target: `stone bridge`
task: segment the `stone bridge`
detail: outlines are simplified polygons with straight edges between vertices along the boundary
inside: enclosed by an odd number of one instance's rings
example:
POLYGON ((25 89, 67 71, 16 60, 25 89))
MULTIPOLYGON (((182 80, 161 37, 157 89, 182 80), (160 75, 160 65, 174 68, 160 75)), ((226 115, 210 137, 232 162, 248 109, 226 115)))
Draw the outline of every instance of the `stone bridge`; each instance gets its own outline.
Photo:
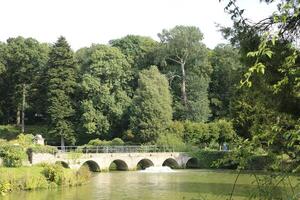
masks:
POLYGON ((197 162, 197 159, 191 157, 187 154, 178 152, 142 152, 120 153, 86 153, 64 152, 60 152, 55 154, 37 153, 33 153, 30 160, 30 164, 49 163, 61 163, 64 167, 74 169, 78 169, 83 166, 88 166, 91 171, 98 172, 109 171, 112 166, 117 170, 135 170, 144 169, 151 166, 168 166, 172 168, 186 168, 196 166, 197 162))

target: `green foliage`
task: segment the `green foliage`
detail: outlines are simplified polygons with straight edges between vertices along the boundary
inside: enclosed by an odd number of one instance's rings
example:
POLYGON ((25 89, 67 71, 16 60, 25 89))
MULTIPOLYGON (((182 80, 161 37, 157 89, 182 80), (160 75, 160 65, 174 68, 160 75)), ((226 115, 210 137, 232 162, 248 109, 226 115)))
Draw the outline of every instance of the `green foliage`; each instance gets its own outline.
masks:
POLYGON ((185 121, 184 126, 184 138, 185 142, 193 144, 201 145, 203 147, 208 146, 213 143, 215 142, 219 144, 220 145, 226 142, 231 143, 236 136, 236 134, 231 123, 225 120, 219 120, 217 121, 208 123, 204 123, 198 122, 199 123, 189 121, 185 121))
POLYGON ((123 145, 124 143, 124 141, 122 139, 118 138, 114 138, 113 140, 109 141, 105 140, 101 140, 97 138, 97 139, 90 140, 87 145, 88 146, 114 146, 123 145))
POLYGON ((30 146, 27 150, 27 153, 45 153, 56 154, 58 151, 56 147, 44 145, 34 145, 30 146))
POLYGON ((33 145, 34 140, 34 136, 30 134, 26 134, 22 133, 21 134, 17 136, 17 137, 16 144, 17 142, 20 146, 24 147, 27 147, 31 145, 33 145))
POLYGON ((63 166, 59 165, 46 165, 43 170, 42 173, 50 183, 51 182, 58 184, 56 185, 61 185, 63 183, 64 173, 63 166))
POLYGON ((197 122, 186 121, 184 124, 184 138, 185 142, 198 145, 203 144, 208 144, 216 137, 210 134, 210 133, 208 124, 202 123, 203 122, 195 123, 197 122))
POLYGON ((248 170, 271 170, 276 161, 276 157, 273 155, 254 155, 249 158, 249 159, 246 167, 244 167, 248 170))
POLYGON ((230 45, 222 45, 215 47, 210 56, 210 61, 213 68, 213 71, 211 75, 211 81, 209 86, 209 90, 210 106, 212 110, 212 119, 227 117, 229 116, 229 106, 232 99, 234 95, 235 89, 240 79, 240 73, 239 71, 242 67, 239 58, 238 49, 233 47, 230 45))
POLYGON ((47 90, 48 94, 48 104, 49 126, 49 130, 53 136, 60 137, 67 140, 71 144, 75 142, 74 130, 73 129, 72 118, 75 112, 72 97, 74 93, 76 86, 76 65, 73 53, 69 45, 64 37, 60 37, 51 49, 49 56, 48 70, 47 73, 48 86, 47 90))
POLYGON ((161 47, 157 56, 160 60, 160 64, 162 67, 162 72, 166 74, 170 81, 170 86, 172 90, 174 105, 174 118, 180 120, 207 121, 210 114, 208 95, 207 92, 210 78, 211 68, 208 58, 208 51, 204 44, 200 42, 203 38, 203 35, 197 27, 189 26, 176 26, 169 30, 164 30, 158 35, 161 41, 161 47))
POLYGON ((130 114, 130 126, 133 133, 135 137, 135 141, 144 143, 148 142, 151 143, 155 143, 161 133, 168 127, 171 122, 172 118, 172 109, 171 105, 172 101, 168 86, 168 82, 165 76, 160 74, 159 70, 155 66, 151 66, 149 70, 144 70, 140 72, 138 84, 138 88, 136 91, 134 96, 130 114))
POLYGON ((158 46, 158 42, 157 42, 151 38, 147 37, 140 36, 134 35, 128 35, 124 37, 119 39, 111 40, 109 43, 114 47, 115 47, 119 48, 126 57, 128 61, 134 68, 136 75, 138 75, 138 71, 147 67, 151 64, 149 58, 149 53, 151 53, 158 46))
POLYGON ((226 160, 226 162, 222 162, 222 164, 217 164, 218 162, 226 157, 231 154, 229 151, 224 151, 206 150, 200 150, 197 152, 192 153, 192 156, 197 158, 198 160, 198 168, 209 169, 214 169, 218 168, 223 169, 235 169, 236 167, 236 163, 231 160, 226 160))
POLYGON ((0 114, 0 121, 5 124, 14 123, 20 126, 21 118, 21 108, 23 103, 23 110, 25 111, 30 110, 36 112, 39 106, 35 106, 35 99, 37 96, 37 90, 41 73, 46 66, 48 50, 47 46, 41 44, 36 40, 32 38, 24 38, 19 36, 15 38, 9 38, 4 48, 2 45, 0 49, 1 54, 0 62, 5 66, 5 71, 0 75, 0 94, 1 92, 0 103, 1 107, 0 114))
POLYGON ((15 139, 20 132, 20 129, 18 127, 11 125, 0 125, 0 138, 9 140, 14 139, 15 139))
POLYGON ((91 178, 91 174, 87 168, 81 168, 78 172, 68 169, 62 168, 58 165, 53 165, 45 164, 41 166, 36 166, 16 168, 0 168, 0 194, 4 195, 10 192, 22 190, 31 190, 47 188, 54 188, 58 186, 59 183, 62 186, 72 186, 81 185, 87 182, 91 178))
POLYGON ((112 146, 117 145, 115 146, 120 145, 124 145, 124 141, 122 139, 118 138, 115 138, 111 141, 111 145, 114 145, 112 146))
POLYGON ((26 154, 22 146, 11 144, 2 144, 0 147, 0 156, 3 160, 3 165, 6 167, 20 167, 22 166, 22 162, 25 160, 26 156, 26 154))
POLYGON ((85 60, 80 60, 81 68, 83 72, 82 81, 80 87, 82 93, 82 97, 81 109, 82 115, 80 120, 83 131, 89 134, 94 134, 99 135, 103 138, 109 138, 108 135, 113 132, 121 132, 117 130, 123 122, 123 119, 130 104, 131 100, 129 97, 131 94, 131 89, 129 86, 129 82, 131 81, 132 77, 131 67, 124 56, 118 48, 102 45, 94 45, 85 50, 85 60))
POLYGON ((170 133, 171 132, 168 132, 160 134, 156 142, 156 146, 157 145, 160 147, 167 147, 171 148, 176 151, 184 151, 186 150, 186 146, 184 142, 183 143, 183 139, 174 134, 170 133))

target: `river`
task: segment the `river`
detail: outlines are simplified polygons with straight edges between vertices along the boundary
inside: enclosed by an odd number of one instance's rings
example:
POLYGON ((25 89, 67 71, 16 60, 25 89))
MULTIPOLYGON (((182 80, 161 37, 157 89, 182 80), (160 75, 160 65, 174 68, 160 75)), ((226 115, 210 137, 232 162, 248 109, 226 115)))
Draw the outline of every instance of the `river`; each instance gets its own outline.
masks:
MULTIPOLYGON (((3 197, 4 200, 109 200, 107 199, 116 200, 219 200, 217 199, 224 200, 231 192, 236 175, 236 171, 218 171, 196 170, 175 170, 175 172, 167 173, 144 173, 140 171, 136 171, 101 173, 95 174, 95 175, 88 184, 79 187, 61 188, 49 190, 44 190, 21 192, 16 192, 3 197)), ((254 179, 252 176, 245 174, 241 174, 238 180, 235 191, 235 200, 245 199, 245 197, 249 195, 254 188, 251 184, 254 179)))

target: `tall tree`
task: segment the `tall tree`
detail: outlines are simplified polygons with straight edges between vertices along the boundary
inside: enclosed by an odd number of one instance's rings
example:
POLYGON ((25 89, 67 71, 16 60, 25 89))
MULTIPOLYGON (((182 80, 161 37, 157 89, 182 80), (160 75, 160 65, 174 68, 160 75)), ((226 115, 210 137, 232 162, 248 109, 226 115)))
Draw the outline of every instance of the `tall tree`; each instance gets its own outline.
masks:
POLYGON ((240 61, 239 57, 240 57, 238 50, 230 45, 221 44, 216 47, 212 52, 210 57, 210 61, 213 68, 213 72, 211 75, 211 81, 209 86, 209 90, 210 104, 212 112, 212 118, 214 119, 219 118, 228 117, 229 113, 229 107, 230 103, 235 91, 236 87, 238 87, 241 73, 240 72, 242 67, 240 61))
POLYGON ((148 57, 150 52, 151 52, 157 47, 159 43, 149 37, 140 36, 136 35, 128 35, 124 37, 119 39, 111 40, 109 43, 114 47, 118 47, 127 58, 129 62, 135 70, 143 69, 149 66, 149 64, 152 64, 150 58, 148 57))
POLYGON ((0 43, 0 94, 1 92, 0 101, 0 122, 4 123, 6 120, 6 124, 7 123, 6 119, 5 114, 7 108, 5 108, 5 104, 7 103, 7 97, 3 94, 5 94, 5 88, 3 87, 5 84, 4 73, 6 69, 5 65, 6 61, 6 44, 1 42, 0 43))
POLYGON ((81 56, 80 62, 83 75, 81 85, 82 98, 82 103, 81 107, 82 115, 80 120, 83 131, 89 134, 97 135, 104 139, 110 138, 118 135, 127 126, 123 122, 126 113, 131 101, 130 97, 132 93, 129 83, 132 78, 131 66, 127 61, 125 57, 118 48, 102 45, 93 45, 93 46, 81 52, 83 56, 81 56))
POLYGON ((138 88, 135 93, 131 110, 130 117, 130 126, 133 133, 136 141, 144 143, 155 143, 158 138, 164 131, 172 121, 172 109, 171 105, 172 101, 169 89, 168 82, 165 76, 160 73, 156 66, 151 66, 149 70, 142 70, 139 75, 138 88))
MULTIPOLYGON (((209 104, 207 92, 209 80, 209 75, 211 72, 211 67, 208 61, 208 51, 204 44, 200 42, 203 38, 203 35, 197 27, 189 26, 176 26, 169 30, 164 30, 158 35, 161 41, 161 51, 159 52, 163 57, 162 61, 163 61, 162 65, 166 66, 163 71, 167 71, 167 75, 170 77, 170 81, 179 77, 181 82, 172 81, 171 87, 175 88, 180 86, 181 100, 183 107, 183 113, 177 118, 190 119, 200 121, 206 121, 210 114, 209 104), (173 83, 177 83, 175 87, 173 87, 173 83)), ((180 105, 177 101, 175 104, 180 105)))
POLYGON ((65 38, 61 36, 54 45, 51 49, 49 57, 49 68, 47 72, 48 84, 47 95, 48 93, 48 104, 49 126, 50 133, 55 137, 60 137, 62 148, 65 144, 65 139, 70 143, 74 144, 75 139, 72 120, 74 116, 74 106, 73 97, 76 87, 76 63, 74 58, 74 54, 70 47, 65 38))
POLYGON ((247 66, 244 70, 241 88, 233 104, 233 110, 234 124, 245 133, 249 133, 245 136, 254 139, 254 144, 264 147, 266 151, 286 154, 299 165, 300 155, 299 142, 300 144, 299 135, 300 109, 300 58, 299 47, 296 45, 299 37, 300 12, 300 6, 299 1, 294 1, 284 0, 279 2, 271 0, 264 0, 264 2, 271 3, 277 2, 277 11, 268 17, 254 24, 248 20, 243 16, 244 10, 239 8, 235 0, 230 0, 225 9, 231 14, 234 24, 234 28, 222 28, 224 34, 234 45, 239 46, 243 64, 247 66))
MULTIPOLYGON (((46 65, 48 53, 44 46, 34 39, 30 38, 16 37, 18 38, 11 38, 7 40, 6 61, 6 71, 4 76, 6 77, 6 93, 9 100, 7 99, 8 102, 13 104, 14 109, 11 111, 16 114, 16 124, 18 125, 22 124, 21 126, 22 132, 24 132, 25 126, 25 112, 28 107, 32 102, 28 102, 26 99, 36 89, 36 81, 42 69, 44 69, 46 65)), ((10 108, 12 106, 6 105, 10 108)))
POLYGON ((114 47, 118 47, 121 51, 126 57, 128 61, 131 65, 132 66, 133 78, 130 84, 131 86, 134 90, 137 88, 137 84, 139 73, 142 69, 148 68, 150 66, 154 64, 154 58, 155 54, 154 53, 157 48, 158 48, 159 44, 158 42, 149 37, 140 36, 136 35, 128 35, 124 37, 123 38, 111 40, 109 43, 114 47))

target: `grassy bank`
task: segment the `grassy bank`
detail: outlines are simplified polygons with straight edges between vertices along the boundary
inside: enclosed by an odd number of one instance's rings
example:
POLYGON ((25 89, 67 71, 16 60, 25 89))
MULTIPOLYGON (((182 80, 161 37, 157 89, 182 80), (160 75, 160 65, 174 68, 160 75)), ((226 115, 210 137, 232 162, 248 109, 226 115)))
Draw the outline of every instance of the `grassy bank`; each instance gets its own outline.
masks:
POLYGON ((91 175, 88 169, 83 168, 78 171, 73 170, 64 168, 59 165, 40 165, 38 166, 27 167, 11 168, 3 168, 5 167, 0 168, 0 194, 3 195, 10 192, 21 190, 30 190, 41 189, 54 188, 60 186, 76 186, 81 185, 85 183, 89 180, 91 175))

